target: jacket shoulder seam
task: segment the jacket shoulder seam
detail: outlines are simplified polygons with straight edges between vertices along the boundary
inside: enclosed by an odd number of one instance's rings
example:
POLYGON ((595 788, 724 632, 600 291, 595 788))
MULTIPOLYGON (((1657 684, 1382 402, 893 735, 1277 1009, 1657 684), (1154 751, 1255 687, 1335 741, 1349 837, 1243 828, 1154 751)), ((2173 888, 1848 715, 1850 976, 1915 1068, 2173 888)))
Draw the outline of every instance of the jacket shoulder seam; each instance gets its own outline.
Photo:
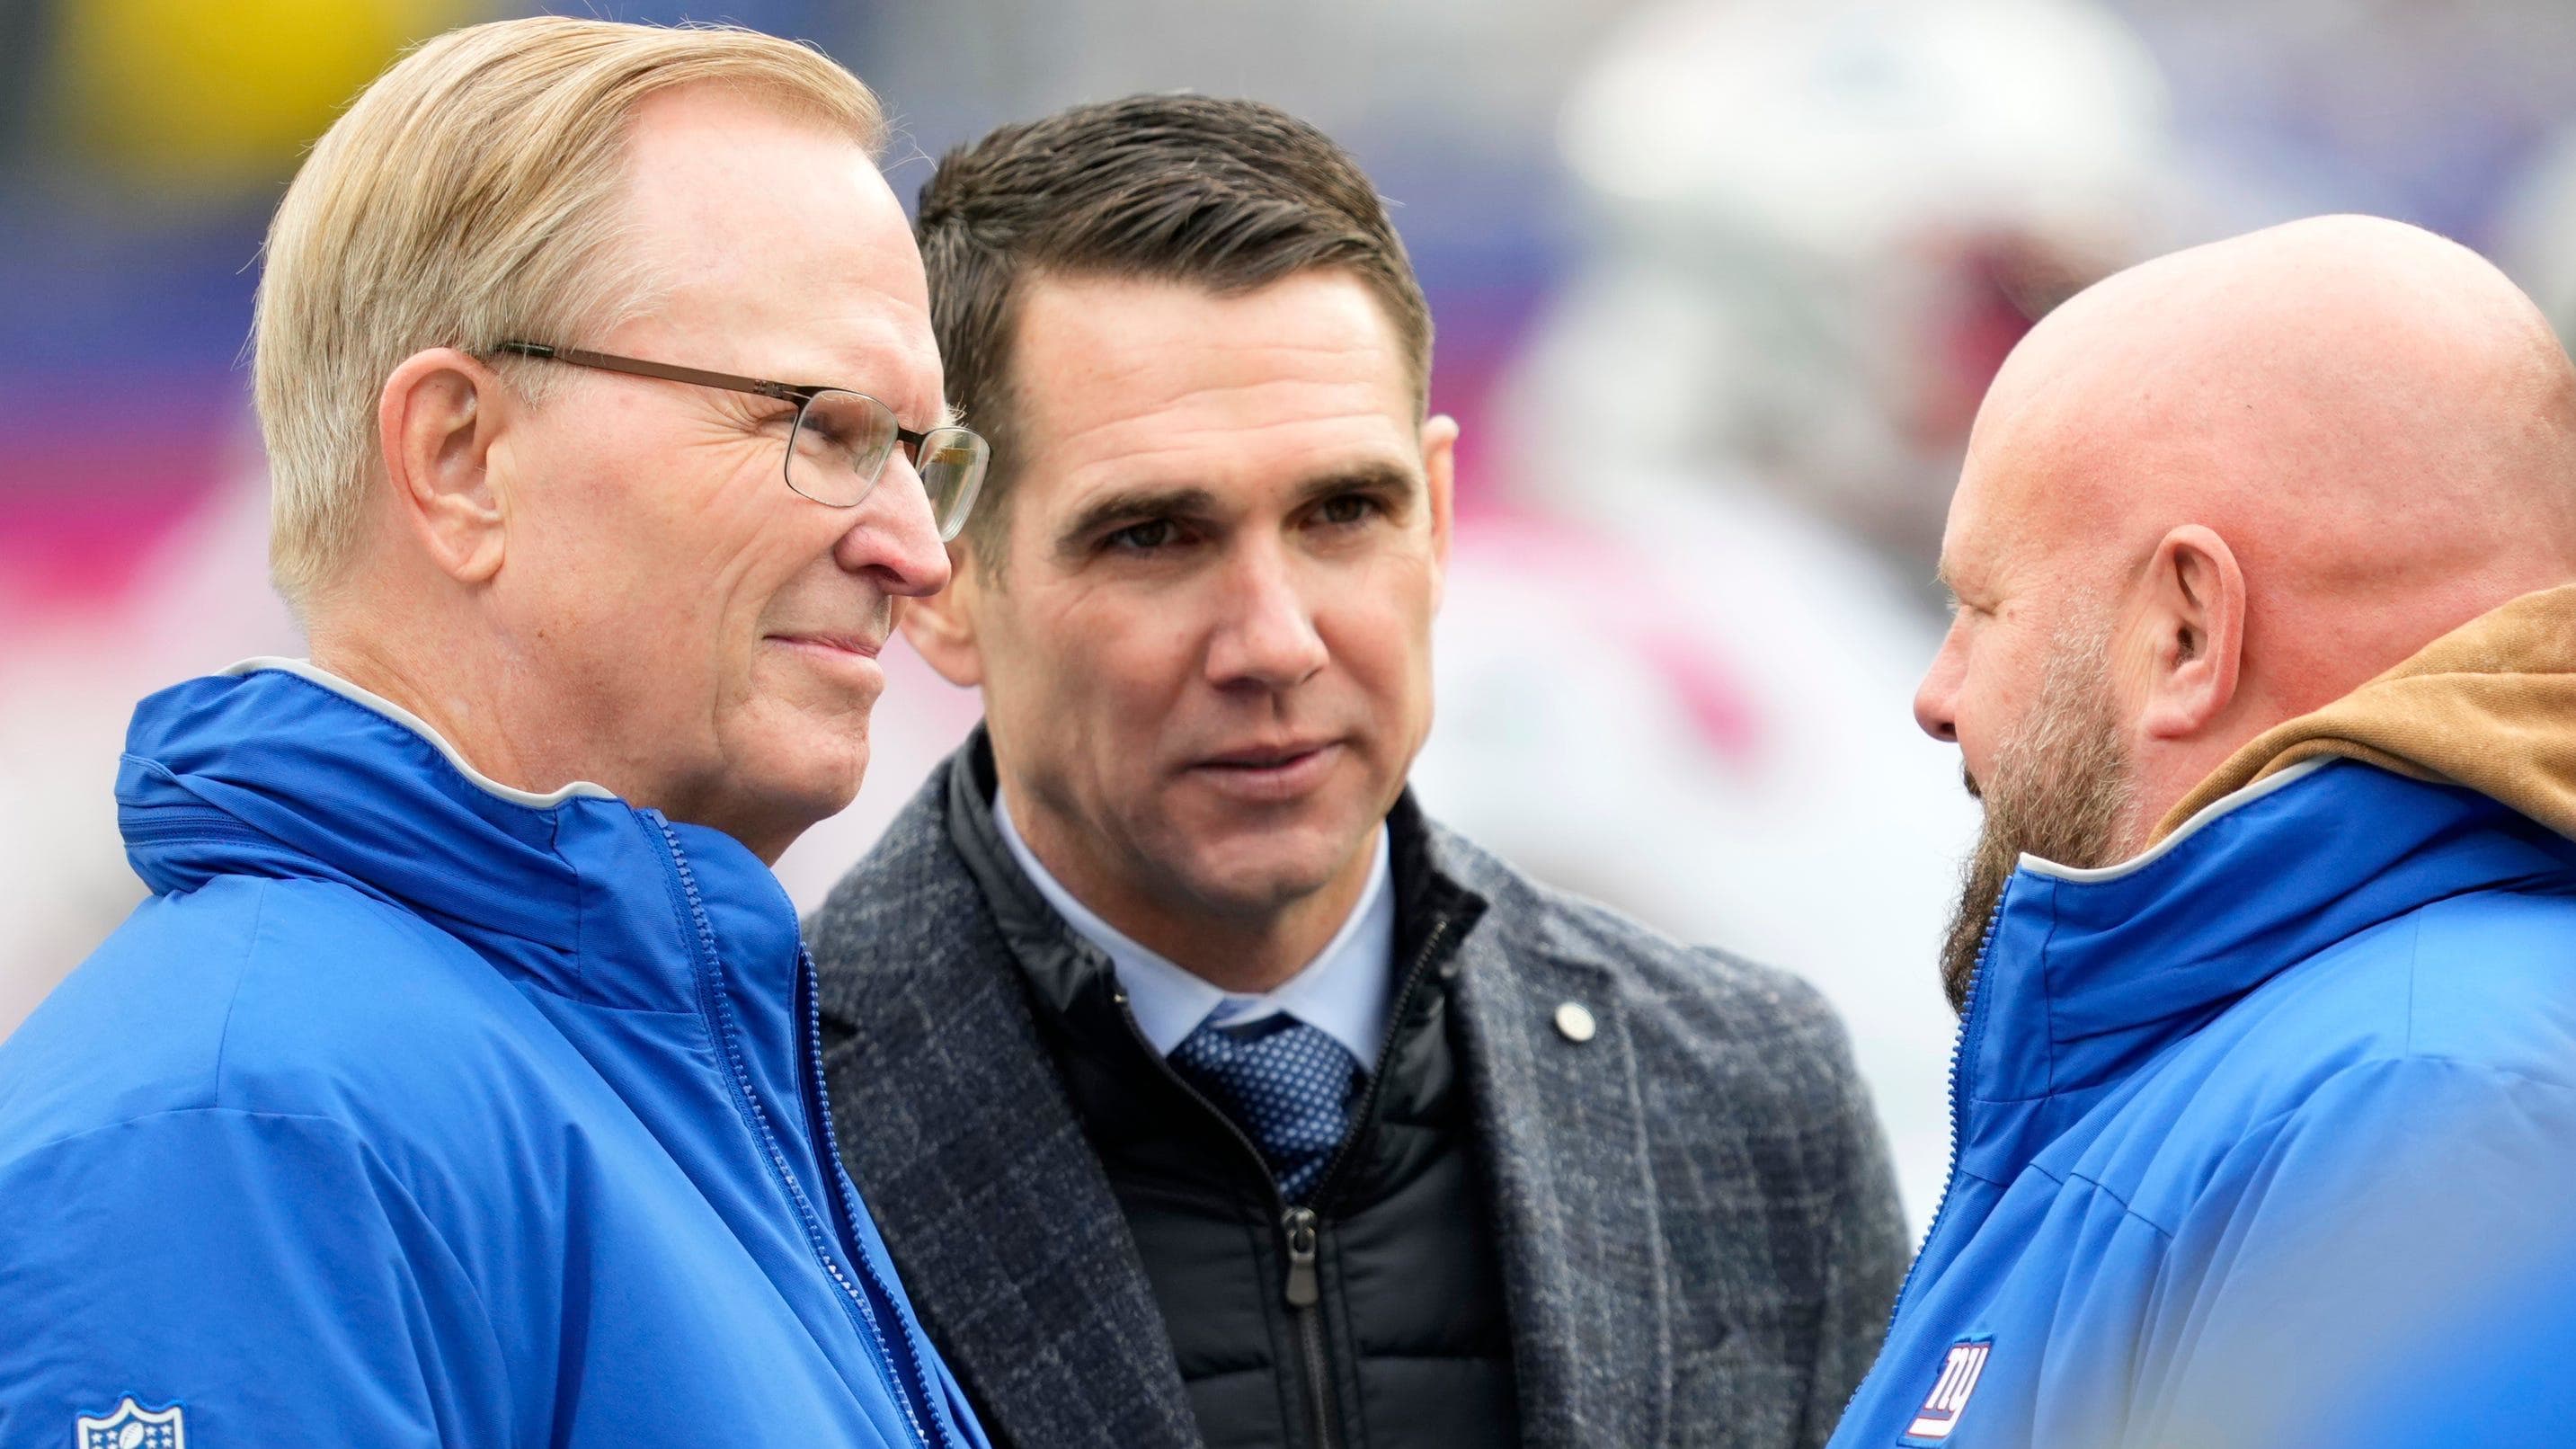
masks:
POLYGON ((28 1145, 10 1154, 13 1159, 33 1156, 100 1133, 165 1118, 215 1114, 284 1121, 298 1121, 325 1124, 355 1140, 360 1140, 347 1124, 327 1114, 238 1107, 212 1103, 197 1103, 128 1113, 89 1123, 28 1145))
POLYGON ((2064 1188, 2071 1183, 2080 1182, 2112 1201, 2128 1217, 2138 1222, 2169 1242, 2175 1237, 2175 1233, 2134 1206, 2117 1191, 2097 1177, 2070 1169, 2061 1176, 2034 1162, 2028 1169, 2064 1188))
POLYGON ((2361 1073, 2416 1067, 2431 1067, 2480 1075, 2563 1092, 2576 1092, 2576 1082, 2559 1080, 2476 1059, 2425 1052, 2407 1052, 2369 1057, 2338 1068, 2309 1087, 2300 1099, 2262 1117, 2240 1130, 2240 1139, 2274 1129, 2310 1110, 2324 1086, 2361 1073))
POLYGON ((2512 1067, 2470 1058, 2432 1052, 2410 1051, 2405 1054, 2357 1063, 2343 1070, 2348 1071, 2416 1065, 2433 1066, 2497 1078, 2509 1082, 2576 1094, 2576 1082, 2536 1074, 2512 1067))
POLYGON ((225 1071, 232 1022, 243 988, 259 959, 259 942, 270 894, 270 883, 261 880, 257 886, 251 925, 246 933, 240 966, 225 1004, 223 1019, 218 1029, 216 1053, 209 1093, 210 1106, 221 1109, 224 1104, 225 1071))
POLYGON ((211 1105, 195 1105, 126 1114, 50 1138, 12 1156, 19 1160, 67 1147, 105 1132, 166 1119, 221 1116, 309 1125, 346 1141, 369 1163, 382 1172, 385 1184, 400 1195, 403 1203, 437 1244, 454 1276, 473 1301, 485 1333, 497 1342, 500 1335, 489 1305, 444 1232, 392 1164, 351 1124, 325 1113, 282 1111, 211 1105))
MULTIPOLYGON (((2484 1076, 2560 1092, 2576 1093, 2576 1083, 2542 1077, 2507 1067, 2471 1059, 2423 1053, 2372 1057, 2340 1068, 2314 1084, 2298 1100, 2241 1127, 2235 1134, 2240 1145, 2266 1133, 2275 1133, 2313 1107, 2323 1086, 2362 1072, 2415 1067, 2432 1067, 2484 1076)), ((2031 1168, 2056 1181, 2063 1181, 2033 1164, 2031 1168)), ((2109 1193, 2109 1189, 2090 1177, 2082 1179, 2109 1193)))

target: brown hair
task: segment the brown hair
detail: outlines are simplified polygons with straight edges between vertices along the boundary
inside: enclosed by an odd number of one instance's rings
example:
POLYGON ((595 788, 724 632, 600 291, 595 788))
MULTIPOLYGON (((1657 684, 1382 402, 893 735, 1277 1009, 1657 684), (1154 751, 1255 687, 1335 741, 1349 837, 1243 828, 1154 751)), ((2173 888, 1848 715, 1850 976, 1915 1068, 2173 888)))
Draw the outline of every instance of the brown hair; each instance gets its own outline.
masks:
POLYGON ((1308 123, 1264 103, 1183 94, 1150 94, 1070 108, 1038 121, 1008 126, 948 153, 920 194, 917 232, 927 271, 948 399, 994 444, 994 459, 966 537, 989 572, 1000 567, 1013 463, 1011 363, 1019 289, 1030 275, 1095 276, 1189 283, 1222 295, 1239 294, 1312 268, 1343 268, 1364 283, 1385 309, 1406 353, 1418 415, 1426 405, 1433 328, 1425 299, 1382 200, 1350 154, 1308 123))
MULTIPOLYGON (((291 184, 267 235, 254 332, 254 387, 272 470, 271 574, 299 612, 336 581, 355 546, 367 494, 380 474, 375 408, 385 379, 410 354, 439 345, 478 350, 514 334, 562 340, 649 307, 657 281, 621 243, 627 125, 638 104, 656 93, 692 83, 733 86, 876 149, 883 128, 876 98, 848 72, 817 51, 766 35, 725 27, 666 28, 543 16, 464 27, 428 40, 377 78, 321 138, 291 184)), ((534 397, 552 385, 532 371, 524 387, 534 397)))

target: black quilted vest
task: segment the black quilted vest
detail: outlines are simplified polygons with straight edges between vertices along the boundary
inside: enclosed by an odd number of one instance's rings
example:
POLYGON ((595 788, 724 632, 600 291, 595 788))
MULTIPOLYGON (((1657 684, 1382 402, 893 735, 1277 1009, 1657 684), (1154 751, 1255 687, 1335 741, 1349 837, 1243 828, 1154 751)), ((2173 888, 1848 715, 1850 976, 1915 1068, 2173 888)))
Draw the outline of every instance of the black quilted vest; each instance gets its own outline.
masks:
MULTIPOLYGON (((1512 1351, 1488 1195, 1479 1172, 1447 1000, 1457 943, 1482 915, 1484 901, 1429 869, 1423 823, 1408 798, 1390 817, 1391 868, 1398 899, 1395 1002, 1387 1041, 1338 1155, 1303 1212, 1285 1204, 1253 1145, 1224 1115, 1182 1082, 1138 1032, 1106 956, 1064 929, 1061 948, 1022 955, 1040 1032, 1109 1180, 1157 1300, 1196 1419, 1209 1449, 1478 1449, 1519 1443, 1512 1351)), ((990 758, 977 751, 979 770, 953 770, 950 823, 957 847, 999 914, 1042 908, 990 821, 990 758)))

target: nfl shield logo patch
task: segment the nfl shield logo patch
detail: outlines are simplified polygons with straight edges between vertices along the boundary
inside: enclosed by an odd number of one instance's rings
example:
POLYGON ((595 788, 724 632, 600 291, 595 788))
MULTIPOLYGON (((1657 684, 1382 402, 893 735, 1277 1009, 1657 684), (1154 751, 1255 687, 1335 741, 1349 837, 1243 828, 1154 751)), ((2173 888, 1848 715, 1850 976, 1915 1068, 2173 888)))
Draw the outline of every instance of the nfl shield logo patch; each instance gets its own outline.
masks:
POLYGON ((1992 1348, 1992 1339, 1960 1341, 1949 1348, 1935 1382, 1899 1442, 1908 1445, 1940 1445, 1949 1438, 1978 1383, 1992 1348))
POLYGON ((111 1411, 102 1416, 78 1415, 73 1449, 185 1449, 184 1426, 181 1406, 175 1403, 158 1410, 143 1410, 132 1396, 127 1396, 111 1411))

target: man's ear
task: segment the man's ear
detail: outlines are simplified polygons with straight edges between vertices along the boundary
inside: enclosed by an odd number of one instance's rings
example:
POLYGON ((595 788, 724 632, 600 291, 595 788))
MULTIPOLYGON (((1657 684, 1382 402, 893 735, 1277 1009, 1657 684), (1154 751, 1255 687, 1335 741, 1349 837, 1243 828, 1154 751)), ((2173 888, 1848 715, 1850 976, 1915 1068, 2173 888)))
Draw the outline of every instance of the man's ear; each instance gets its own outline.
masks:
POLYGON ((974 546, 962 538, 948 544, 952 571, 950 584, 937 593, 905 600, 899 624, 907 640, 930 666, 951 684, 964 688, 978 688, 984 680, 974 613, 987 583, 974 546))
POLYGON ((1435 555, 1445 574, 1453 539, 1455 450, 1461 429, 1452 416, 1436 415, 1426 419, 1421 431, 1421 448, 1435 555))
POLYGON ((498 572, 503 560, 509 499, 489 468, 494 442, 511 414, 510 402, 493 370, 467 353, 449 347, 415 352, 395 368, 379 394, 378 427, 394 512, 440 569, 462 584, 482 584, 498 572))
POLYGON ((2176 740, 2197 734, 2229 707, 2237 693, 2245 636, 2246 592, 2240 566, 2223 538, 2207 527, 2195 524, 2171 529, 2159 543, 2149 563, 2144 614, 2149 661, 2149 684, 2138 726, 2151 737, 2176 740))

